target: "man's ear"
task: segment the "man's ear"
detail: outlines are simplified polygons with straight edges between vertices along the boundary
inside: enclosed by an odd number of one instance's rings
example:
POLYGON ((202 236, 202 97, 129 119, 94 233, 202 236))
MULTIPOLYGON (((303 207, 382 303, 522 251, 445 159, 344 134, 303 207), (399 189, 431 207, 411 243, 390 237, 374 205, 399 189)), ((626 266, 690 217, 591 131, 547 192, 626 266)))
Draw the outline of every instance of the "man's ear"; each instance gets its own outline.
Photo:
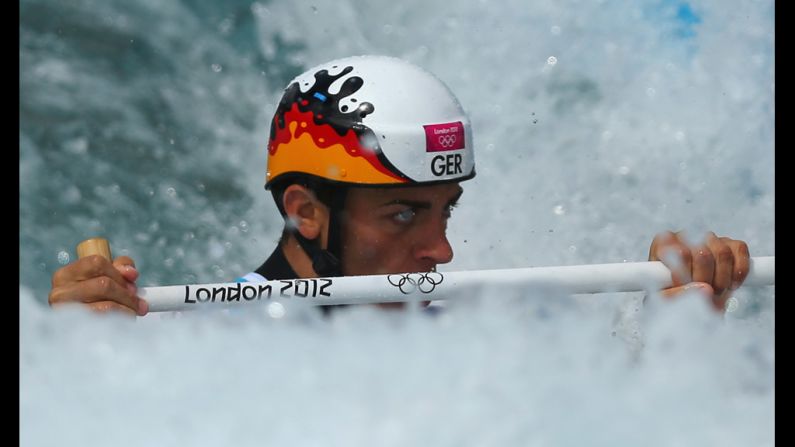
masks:
POLYGON ((326 206, 318 200, 313 191, 301 185, 295 184, 291 184, 285 190, 282 197, 283 205, 288 220, 287 225, 294 225, 301 235, 310 240, 313 240, 324 234, 324 229, 328 224, 329 212, 326 206))

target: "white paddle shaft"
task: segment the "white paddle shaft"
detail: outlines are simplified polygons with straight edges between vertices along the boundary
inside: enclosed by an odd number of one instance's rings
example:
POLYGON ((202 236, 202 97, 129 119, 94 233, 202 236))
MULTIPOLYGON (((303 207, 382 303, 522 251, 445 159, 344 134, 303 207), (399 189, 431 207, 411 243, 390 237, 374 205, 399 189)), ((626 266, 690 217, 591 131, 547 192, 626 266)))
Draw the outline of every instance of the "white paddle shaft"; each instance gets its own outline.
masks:
MULTIPOLYGON (((642 262, 485 270, 340 277, 253 282, 141 287, 138 294, 149 302, 149 312, 192 310, 214 305, 231 306, 285 299, 299 300, 315 305, 356 304, 451 299, 473 289, 510 284, 519 284, 530 287, 547 287, 572 294, 587 294, 611 292, 630 292, 661 289, 671 286, 671 272, 663 263, 656 262, 642 262)), ((775 256, 751 257, 751 268, 743 286, 774 286, 775 256)))

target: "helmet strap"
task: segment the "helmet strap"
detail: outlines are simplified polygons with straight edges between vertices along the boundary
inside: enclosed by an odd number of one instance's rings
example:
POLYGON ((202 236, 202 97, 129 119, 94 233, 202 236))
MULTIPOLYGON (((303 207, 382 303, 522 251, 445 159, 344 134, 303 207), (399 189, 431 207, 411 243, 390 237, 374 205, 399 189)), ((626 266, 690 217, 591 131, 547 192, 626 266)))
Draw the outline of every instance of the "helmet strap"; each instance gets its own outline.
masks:
POLYGON ((308 256, 312 262, 313 269, 320 277, 336 277, 343 276, 341 264, 341 215, 344 208, 344 203, 346 195, 346 188, 338 188, 334 190, 329 212, 329 224, 327 249, 324 249, 320 246, 319 239, 309 240, 298 232, 297 229, 293 230, 293 235, 301 247, 308 256))
POLYGON ((347 194, 347 188, 340 187, 333 190, 329 215, 329 226, 327 248, 327 252, 336 258, 339 276, 343 276, 341 263, 342 259, 342 250, 341 233, 343 213, 347 194))
POLYGON ((340 270, 340 262, 334 255, 327 250, 319 247, 316 240, 309 240, 296 231, 293 235, 306 254, 311 258, 313 269, 320 277, 333 277, 342 276, 340 270))

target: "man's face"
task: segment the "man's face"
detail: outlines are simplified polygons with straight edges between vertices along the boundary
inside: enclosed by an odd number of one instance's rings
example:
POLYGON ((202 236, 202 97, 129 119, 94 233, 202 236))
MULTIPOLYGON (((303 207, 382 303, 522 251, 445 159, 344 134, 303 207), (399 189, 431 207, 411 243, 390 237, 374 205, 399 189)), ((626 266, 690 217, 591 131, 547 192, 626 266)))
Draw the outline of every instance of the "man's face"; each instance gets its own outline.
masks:
POLYGON ((391 188, 350 188, 345 204, 346 216, 342 234, 343 252, 343 270, 346 275, 370 275, 430 271, 438 264, 450 262, 453 257, 453 252, 446 235, 447 221, 463 190, 457 183, 430 186, 391 188))

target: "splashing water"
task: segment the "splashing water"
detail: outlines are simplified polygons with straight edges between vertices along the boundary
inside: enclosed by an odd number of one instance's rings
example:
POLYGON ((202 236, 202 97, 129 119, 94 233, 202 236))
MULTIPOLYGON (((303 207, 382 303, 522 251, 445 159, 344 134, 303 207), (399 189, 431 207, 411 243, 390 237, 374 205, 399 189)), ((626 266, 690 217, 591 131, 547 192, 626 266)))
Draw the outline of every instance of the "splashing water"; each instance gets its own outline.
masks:
POLYGON ((449 237, 457 255, 444 271, 644 260, 655 232, 666 230, 712 231, 748 241, 752 255, 774 255, 773 122, 773 1, 626 2, 469 2, 405 1, 271 2, 21 1, 20 6, 20 445, 374 445, 773 445, 773 288, 740 289, 726 318, 715 318, 698 295, 675 301, 609 294, 569 298, 506 287, 486 291, 434 318, 353 308, 327 320, 294 305, 254 307, 243 315, 195 314, 160 321, 97 318, 75 308, 51 313, 46 304, 51 273, 73 258, 77 242, 98 235, 110 238, 114 254, 132 256, 141 272, 140 286, 230 280, 257 267, 272 250, 283 224, 263 187, 269 125, 283 87, 303 69, 337 57, 373 53, 402 57, 435 73, 451 87, 473 119, 477 170, 450 222, 449 237))

